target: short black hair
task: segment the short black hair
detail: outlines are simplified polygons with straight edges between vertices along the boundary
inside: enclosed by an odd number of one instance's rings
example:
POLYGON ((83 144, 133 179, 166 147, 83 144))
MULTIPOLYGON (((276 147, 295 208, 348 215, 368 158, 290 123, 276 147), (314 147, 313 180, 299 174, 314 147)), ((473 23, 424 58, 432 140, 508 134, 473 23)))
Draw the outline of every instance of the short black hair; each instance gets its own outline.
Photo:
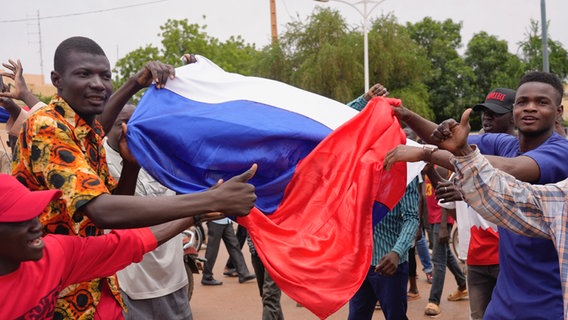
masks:
POLYGON ((564 88, 562 82, 558 76, 555 73, 536 71, 535 71, 524 74, 520 80, 518 87, 519 87, 525 83, 530 82, 538 82, 545 83, 550 85, 558 92, 559 96, 557 103, 561 105, 564 92, 564 88))
POLYGON ((67 59, 68 54, 71 52, 89 53, 90 54, 107 56, 103 50, 96 42, 91 39, 84 37, 79 36, 75 36, 67 39, 60 43, 55 52, 54 59, 54 70, 58 72, 64 72, 65 68, 65 63, 67 59))

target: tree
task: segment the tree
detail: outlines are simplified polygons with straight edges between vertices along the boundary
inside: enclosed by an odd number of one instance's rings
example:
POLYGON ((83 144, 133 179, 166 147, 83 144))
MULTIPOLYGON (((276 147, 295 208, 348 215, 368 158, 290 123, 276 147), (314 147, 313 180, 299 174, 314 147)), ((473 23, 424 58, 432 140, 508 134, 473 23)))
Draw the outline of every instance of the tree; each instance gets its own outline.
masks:
MULTIPOLYGON (((529 29, 525 34, 525 40, 518 43, 522 60, 526 65, 526 69, 534 71, 542 71, 542 37, 538 21, 531 19, 529 29)), ((561 43, 548 37, 548 41, 547 44, 549 52, 549 61, 550 71, 557 74, 561 79, 568 80, 568 53, 561 43)))
POLYGON ((433 119, 434 114, 429 104, 430 94, 427 87, 424 83, 431 71, 431 64, 427 57, 425 49, 412 40, 409 30, 398 22, 393 14, 384 15, 373 21, 369 36, 369 45, 370 67, 370 79, 372 83, 380 82, 389 88, 392 96, 400 98, 407 107, 427 118, 433 119))
POLYGON ((425 81, 430 93, 430 104, 434 112, 436 123, 451 117, 455 118, 460 116, 464 108, 476 99, 472 98, 473 85, 476 79, 474 74, 459 55, 457 50, 461 47, 461 23, 454 23, 450 18, 442 22, 435 21, 428 17, 414 24, 407 23, 407 27, 413 40, 417 42, 425 51, 432 65, 432 70, 425 81))
POLYGON ((281 80, 309 91, 323 95, 339 101, 349 101, 355 96, 352 84, 356 82, 363 83, 363 75, 352 71, 362 69, 354 58, 353 44, 355 40, 344 19, 337 11, 325 8, 318 8, 305 22, 297 21, 287 24, 286 30, 279 40, 280 46, 289 71, 280 74, 287 77, 281 80))
MULTIPOLYGON (((148 61, 157 60, 176 66, 181 65, 180 57, 186 53, 193 53, 202 55, 210 59, 226 71, 247 74, 252 73, 253 65, 259 54, 254 44, 247 44, 240 36, 230 37, 227 41, 222 42, 206 33, 206 25, 190 24, 187 19, 181 20, 175 20, 169 19, 164 25, 160 27, 162 40, 162 49, 150 45, 136 49, 117 61, 115 68, 115 87, 119 87, 135 72, 141 69, 148 61)), ((143 92, 138 95, 133 99, 136 103, 143 92)))
MULTIPOLYGON (((348 102, 364 93, 363 82, 364 75, 363 66, 363 36, 360 31, 350 28, 338 11, 327 8, 319 8, 305 21, 298 21, 288 24, 278 43, 272 44, 265 52, 273 52, 278 55, 263 61, 264 68, 263 75, 271 74, 265 70, 277 70, 278 78, 274 72, 273 77, 301 88, 344 102, 348 102), (283 68, 275 68, 265 62, 276 63, 283 68)), ((428 74, 430 66, 424 51, 413 42, 404 26, 399 25, 394 16, 387 15, 373 21, 369 32, 370 78, 374 83, 379 82, 388 87, 392 95, 402 99, 412 109, 427 117, 432 117, 433 113, 428 107, 428 90, 421 83, 424 79, 424 74, 428 74)))
POLYGON ((496 36, 490 35, 485 32, 481 32, 474 35, 468 44, 465 54, 465 61, 468 66, 471 67, 476 78, 475 88, 474 89, 479 102, 483 101, 486 94, 498 87, 503 87, 515 89, 525 69, 523 64, 517 56, 508 52, 508 43, 504 40, 498 40, 496 36))

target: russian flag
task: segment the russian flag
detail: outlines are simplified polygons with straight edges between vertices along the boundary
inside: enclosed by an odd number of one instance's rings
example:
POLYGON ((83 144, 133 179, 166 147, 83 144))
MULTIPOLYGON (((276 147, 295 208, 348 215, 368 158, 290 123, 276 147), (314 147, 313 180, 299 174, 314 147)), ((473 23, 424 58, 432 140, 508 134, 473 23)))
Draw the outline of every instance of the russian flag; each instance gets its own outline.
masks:
POLYGON ((373 222, 378 222, 398 201, 404 192, 406 184, 406 163, 397 163, 389 173, 382 170, 382 161, 387 151, 407 140, 389 106, 401 102, 395 99, 376 98, 360 113, 339 102, 272 80, 227 73, 202 56, 197 56, 197 62, 176 69, 176 78, 168 81, 165 89, 148 88, 129 123, 127 136, 129 147, 140 164, 158 181, 181 194, 206 190, 220 179, 227 179, 248 169, 252 163, 258 163, 258 171, 250 182, 255 185, 258 201, 250 215, 237 219, 238 223, 246 227, 265 266, 274 280, 286 294, 321 318, 326 318, 344 305, 359 288, 366 275, 371 260, 373 239, 373 222))

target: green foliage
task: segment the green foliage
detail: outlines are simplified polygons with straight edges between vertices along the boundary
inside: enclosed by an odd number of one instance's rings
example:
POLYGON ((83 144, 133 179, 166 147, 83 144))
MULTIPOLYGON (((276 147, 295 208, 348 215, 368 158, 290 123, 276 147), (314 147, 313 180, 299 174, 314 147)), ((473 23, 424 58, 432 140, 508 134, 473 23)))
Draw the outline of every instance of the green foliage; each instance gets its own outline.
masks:
POLYGON ((473 92, 475 80, 475 76, 470 67, 465 64, 457 51, 461 46, 461 23, 456 23, 449 19, 442 22, 434 21, 430 16, 414 24, 407 23, 407 28, 412 39, 418 43, 422 49, 426 51, 427 56, 432 65, 432 69, 424 81, 430 94, 429 104, 433 110, 435 122, 439 122, 451 117, 455 118, 460 116, 465 107, 471 101, 475 101, 473 92))
POLYGON ((497 39, 497 37, 490 35, 485 32, 481 32, 474 35, 467 47, 465 55, 465 61, 468 66, 472 68, 476 79, 474 88, 479 102, 483 101, 486 94, 498 87, 503 87, 515 89, 519 80, 523 73, 524 68, 519 58, 508 51, 508 45, 506 41, 497 39))
MULTIPOLYGON (((150 45, 137 49, 129 53, 124 57, 118 60, 113 71, 115 75, 113 80, 115 90, 121 86, 132 76, 142 69, 148 61, 157 60, 164 60, 160 54, 159 49, 150 45)), ((134 104, 136 104, 145 91, 145 89, 137 94, 132 99, 134 104)))
MULTIPOLYGON (((348 27, 338 11, 320 8, 304 22, 300 21, 289 23, 286 31, 280 38, 278 46, 282 57, 278 60, 285 62, 289 71, 278 74, 282 80, 292 85, 341 101, 347 102, 352 100, 355 95, 352 89, 352 83, 361 79, 352 71, 357 69, 357 63, 353 58, 352 38, 348 27)), ((356 94, 361 95, 361 89, 356 94)))
MULTIPOLYGON (((247 44, 240 36, 230 37, 227 41, 222 42, 206 33, 206 25, 190 24, 187 19, 181 20, 175 20, 169 19, 164 25, 160 27, 162 40, 162 49, 157 48, 150 45, 134 50, 118 61, 115 68, 115 87, 117 88, 138 71, 142 69, 147 62, 154 60, 158 60, 174 66, 181 66, 180 57, 186 53, 198 54, 209 58, 225 70, 229 72, 236 72, 244 74, 251 74, 254 67, 254 63, 260 54, 256 49, 254 44, 247 44)), ((143 92, 134 97, 132 102, 137 103, 143 92)))
MULTIPOLYGON (((520 42, 519 45, 521 53, 521 59, 526 65, 526 70, 537 71, 542 70, 543 59, 542 54, 542 37, 539 22, 531 19, 529 29, 527 33, 525 33, 525 40, 520 42)), ((556 73, 561 79, 567 80, 568 76, 568 51, 564 48, 560 42, 552 40, 549 36, 547 44, 549 52, 549 60, 550 72, 556 73)))
MULTIPOLYGON (((462 47, 461 24, 452 20, 436 21, 428 17, 414 24, 401 25, 392 13, 375 18, 371 23, 368 34, 370 86, 378 82, 386 86, 394 97, 401 98, 405 106, 436 122, 440 122, 450 117, 458 119, 464 109, 482 101, 488 92, 497 87, 516 88, 520 76, 527 70, 539 70, 542 60, 538 23, 531 21, 531 28, 526 40, 520 44, 521 52, 520 58, 508 52, 508 43, 484 32, 477 33, 467 45, 464 57, 457 51, 462 47)), ((191 23, 186 20, 168 20, 160 27, 161 49, 150 45, 134 50, 118 61, 115 68, 115 83, 117 87, 143 67, 147 61, 158 60, 177 66, 181 64, 180 57, 185 53, 195 53, 209 58, 226 71, 273 79, 343 102, 348 102, 364 93, 363 35, 360 26, 350 27, 338 10, 318 7, 310 16, 287 24, 278 39, 260 49, 237 35, 221 41, 206 34, 207 25, 191 23)), ((565 79, 568 74, 568 54, 559 42, 549 40, 551 70, 565 79)), ((479 126, 479 117, 473 117, 472 127, 479 126)))

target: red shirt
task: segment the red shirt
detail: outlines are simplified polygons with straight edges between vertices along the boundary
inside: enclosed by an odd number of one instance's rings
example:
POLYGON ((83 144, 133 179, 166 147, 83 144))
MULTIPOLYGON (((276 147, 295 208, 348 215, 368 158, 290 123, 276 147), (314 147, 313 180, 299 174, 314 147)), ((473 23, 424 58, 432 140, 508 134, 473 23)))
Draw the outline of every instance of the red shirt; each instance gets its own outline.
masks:
MULTIPOLYGON (((436 199, 434 190, 435 190, 428 177, 425 175, 425 195, 426 203, 428 211, 428 224, 437 224, 441 223, 442 212, 442 208, 438 204, 438 199, 436 199)), ((447 224, 454 224, 454 219, 448 215, 447 224)))
MULTIPOLYGON (((43 238, 45 245, 43 258, 38 261, 24 261, 17 270, 11 273, 0 277, 0 314, 3 319, 51 319, 58 296, 62 289, 71 284, 86 281, 93 278, 104 277, 112 274, 133 262, 140 262, 145 253, 156 248, 157 242, 152 232, 148 228, 114 231, 106 235, 82 238, 73 236, 48 235, 43 238)), ((118 302, 112 299, 102 299, 98 307, 109 310, 112 306, 104 306, 105 301, 113 304, 114 308, 120 309, 118 302)))

